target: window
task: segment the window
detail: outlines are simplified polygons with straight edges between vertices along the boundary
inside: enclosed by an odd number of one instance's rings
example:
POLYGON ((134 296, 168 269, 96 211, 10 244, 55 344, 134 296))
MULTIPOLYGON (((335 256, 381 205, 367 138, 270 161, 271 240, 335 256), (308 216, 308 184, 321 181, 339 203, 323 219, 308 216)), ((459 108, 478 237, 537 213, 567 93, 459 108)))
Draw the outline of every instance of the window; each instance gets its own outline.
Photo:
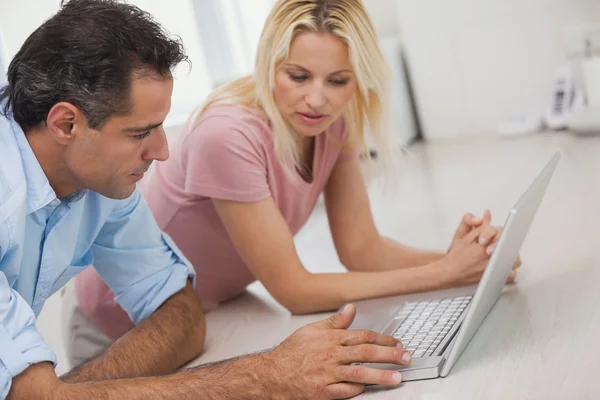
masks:
POLYGON ((165 122, 165 127, 174 127, 181 126, 196 107, 202 103, 211 89, 211 83, 209 79, 201 34, 198 28, 195 16, 195 0, 180 0, 176 2, 169 2, 162 0, 128 0, 129 2, 138 6, 153 15, 160 24, 172 34, 180 36, 183 41, 187 54, 192 63, 192 69, 185 63, 178 66, 174 72, 174 86, 172 99, 171 110, 165 122))
POLYGON ((253 71, 255 53, 265 20, 274 4, 274 0, 193 0, 209 75, 213 87, 236 78, 249 74, 253 71))

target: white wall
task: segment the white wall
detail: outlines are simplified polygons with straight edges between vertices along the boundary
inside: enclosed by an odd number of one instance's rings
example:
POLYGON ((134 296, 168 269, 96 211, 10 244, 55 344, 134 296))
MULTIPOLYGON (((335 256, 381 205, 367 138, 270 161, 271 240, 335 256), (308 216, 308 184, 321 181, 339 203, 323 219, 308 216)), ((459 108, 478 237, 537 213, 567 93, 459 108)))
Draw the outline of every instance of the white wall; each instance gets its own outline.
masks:
POLYGON ((397 2, 394 0, 363 0, 363 2, 379 36, 383 37, 388 36, 397 35, 399 32, 399 26, 397 18, 397 2))
POLYGON ((4 41, 2 31, 0 31, 0 83, 6 81, 6 74, 8 67, 8 55, 6 49, 6 45, 4 41))
POLYGON ((549 104, 555 70, 567 61, 564 45, 563 28, 576 24, 600 22, 600 0, 397 0, 399 25, 401 29, 424 133, 427 138, 440 139, 476 135, 493 131, 497 123, 506 117, 526 113, 541 114, 549 104))
MULTIPOLYGON (((498 122, 513 115, 527 113, 540 114, 548 107, 555 70, 566 61, 562 30, 571 25, 600 22, 600 0, 363 0, 380 36, 402 35, 422 127, 426 137, 431 139, 469 136, 493 132, 498 122)), ((133 0, 150 12, 171 31, 181 35, 194 65, 190 74, 184 64, 177 71, 171 118, 172 125, 180 122, 208 93, 210 86, 197 25, 191 0, 133 0)), ((58 0, 1 0, 0 31, 4 37, 8 57, 12 57, 29 34, 58 8, 58 0)))
MULTIPOLYGON (((166 122, 167 126, 180 124, 196 106, 202 102, 210 90, 210 85, 206 71, 206 65, 203 54, 202 45, 197 27, 191 0, 172 0, 168 2, 161 0, 130 0, 130 2, 151 13, 156 19, 160 23, 173 34, 181 36, 188 55, 192 62, 191 72, 186 64, 180 65, 175 72, 175 84, 171 112, 166 122)), ((45 20, 53 15, 58 10, 59 0, 0 0, 0 31, 4 37, 8 58, 12 58, 29 35, 45 20)))
POLYGON ((175 82, 171 112, 165 124, 169 126, 180 125, 198 105, 202 103, 211 89, 199 31, 197 27, 192 0, 173 0, 169 1, 159 0, 130 0, 130 2, 149 12, 168 30, 173 34, 178 35, 182 38, 188 56, 192 63, 191 71, 186 63, 181 65, 176 69, 174 76, 175 82))
POLYGON ((9 59, 13 57, 19 49, 25 40, 39 25, 57 11, 59 2, 58 1, 38 0, 1 0, 0 11, 0 28, 6 47, 6 53, 9 59))

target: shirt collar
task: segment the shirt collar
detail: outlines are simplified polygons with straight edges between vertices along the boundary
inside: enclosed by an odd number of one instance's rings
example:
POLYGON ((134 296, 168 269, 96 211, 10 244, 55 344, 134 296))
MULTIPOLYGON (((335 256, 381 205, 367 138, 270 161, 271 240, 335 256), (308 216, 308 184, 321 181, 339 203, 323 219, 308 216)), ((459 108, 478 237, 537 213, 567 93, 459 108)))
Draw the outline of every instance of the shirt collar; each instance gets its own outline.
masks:
MULTIPOLYGON (((30 214, 43 208, 57 198, 55 191, 51 187, 47 177, 29 144, 21 127, 12 119, 11 124, 16 141, 20 151, 25 176, 27 183, 27 198, 26 200, 27 214, 30 214)), ((63 198, 65 200, 70 203, 80 200, 87 192, 87 190, 78 190, 63 198)))
POLYGON ((89 190, 85 189, 79 189, 63 198, 64 199, 69 203, 71 203, 76 202, 80 200, 87 194, 89 190))
POLYGON ((12 119, 11 124, 14 135, 21 154, 24 172, 27 183, 27 198, 26 200, 27 214, 32 213, 46 206, 53 200, 57 198, 55 192, 51 187, 45 174, 30 146, 21 127, 12 119))

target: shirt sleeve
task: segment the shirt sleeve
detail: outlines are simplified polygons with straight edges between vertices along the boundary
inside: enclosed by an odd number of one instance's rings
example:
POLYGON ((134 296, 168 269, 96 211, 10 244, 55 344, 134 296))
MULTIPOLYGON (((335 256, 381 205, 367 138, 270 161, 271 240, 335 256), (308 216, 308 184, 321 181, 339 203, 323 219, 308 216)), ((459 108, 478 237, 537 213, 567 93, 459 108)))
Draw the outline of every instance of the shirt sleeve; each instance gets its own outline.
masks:
POLYGON ((266 151, 259 138, 260 133, 252 130, 259 129, 252 126, 250 122, 231 116, 224 115, 208 117, 192 128, 183 142, 182 159, 185 176, 185 188, 186 192, 201 196, 226 200, 249 202, 263 200, 271 195, 267 179, 267 168, 266 151))
POLYGON ((195 270, 167 234, 161 232, 140 192, 136 190, 128 199, 120 201, 100 231, 92 247, 95 269, 116 295, 115 299, 128 314, 134 323, 138 324, 150 315, 171 296, 184 288, 188 279, 195 280, 195 270))
POLYGON ((21 373, 31 365, 46 361, 52 362, 55 366, 57 361, 55 354, 47 345, 35 326, 36 318, 31 308, 19 294, 11 288, 4 273, 0 271, 0 399, 4 399, 8 396, 13 378, 21 373))

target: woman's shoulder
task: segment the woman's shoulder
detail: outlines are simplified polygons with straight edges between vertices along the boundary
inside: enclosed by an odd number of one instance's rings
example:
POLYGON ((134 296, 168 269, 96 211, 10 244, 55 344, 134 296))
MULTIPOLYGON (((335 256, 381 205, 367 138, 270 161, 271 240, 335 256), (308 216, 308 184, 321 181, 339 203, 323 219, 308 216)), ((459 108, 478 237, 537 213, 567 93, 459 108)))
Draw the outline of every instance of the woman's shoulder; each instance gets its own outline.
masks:
POLYGON ((213 105, 199 113, 191 122, 190 130, 194 130, 201 126, 211 125, 217 125, 223 128, 228 128, 250 130, 265 130, 269 129, 269 124, 268 120, 262 111, 256 108, 239 105, 213 105))
POLYGON ((257 150, 267 144, 271 137, 269 123, 259 109, 237 105, 213 105, 190 119, 184 130, 183 146, 216 148, 225 147, 245 148, 257 150))

